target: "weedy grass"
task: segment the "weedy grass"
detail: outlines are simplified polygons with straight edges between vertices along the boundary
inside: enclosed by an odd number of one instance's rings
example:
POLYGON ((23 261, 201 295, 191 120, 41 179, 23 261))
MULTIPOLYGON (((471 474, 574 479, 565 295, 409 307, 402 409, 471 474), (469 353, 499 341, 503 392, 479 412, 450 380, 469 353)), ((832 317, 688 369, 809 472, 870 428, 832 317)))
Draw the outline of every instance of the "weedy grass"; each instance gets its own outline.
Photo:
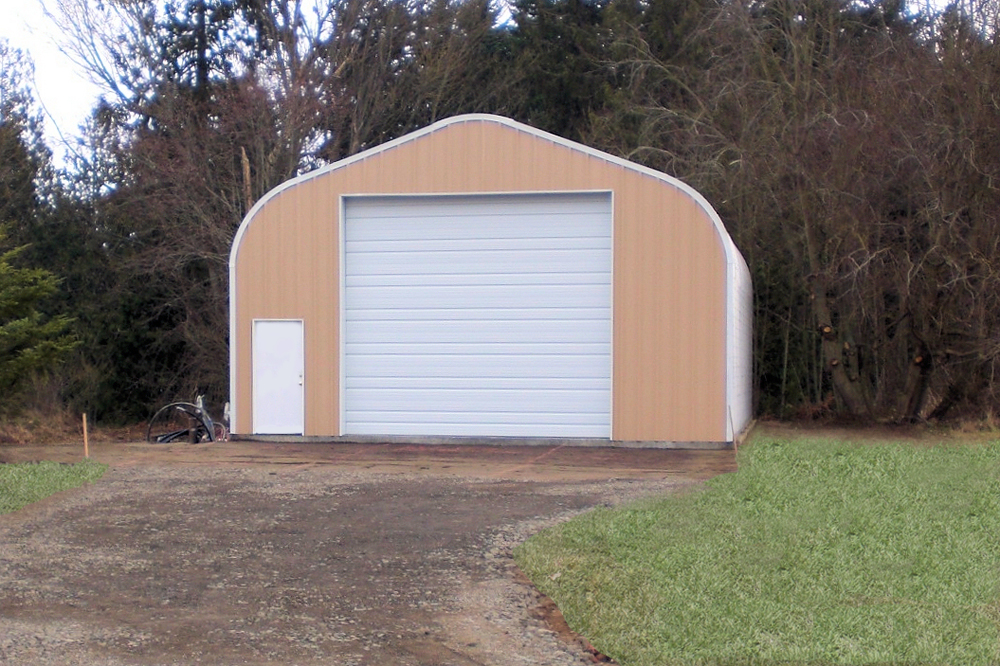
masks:
POLYGON ((1000 445, 935 446, 863 445, 814 440, 758 441, 740 451, 738 472, 717 477, 699 491, 586 514, 534 537, 514 551, 517 563, 541 591, 555 600, 571 626, 623 666, 699 664, 998 664, 1000 655, 1000 445))
POLYGON ((107 471, 107 465, 88 460, 70 465, 52 462, 41 462, 0 465, 0 514, 12 512, 25 506, 61 491, 77 487, 97 480, 107 471))

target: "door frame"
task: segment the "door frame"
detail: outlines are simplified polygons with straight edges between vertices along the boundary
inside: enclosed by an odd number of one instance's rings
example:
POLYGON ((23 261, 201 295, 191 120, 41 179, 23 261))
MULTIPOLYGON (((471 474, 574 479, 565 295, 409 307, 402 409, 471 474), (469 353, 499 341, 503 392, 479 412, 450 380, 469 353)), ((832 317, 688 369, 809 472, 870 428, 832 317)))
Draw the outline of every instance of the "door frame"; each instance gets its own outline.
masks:
POLYGON ((251 396, 252 418, 251 429, 254 434, 274 434, 305 435, 305 341, 304 320, 300 318, 256 318, 252 320, 250 341, 251 345, 251 396), (258 428, 259 420, 258 406, 257 373, 256 354, 257 328, 258 323, 293 323, 298 324, 300 339, 301 359, 299 378, 299 401, 301 408, 297 421, 299 432, 279 433, 261 433, 258 428))

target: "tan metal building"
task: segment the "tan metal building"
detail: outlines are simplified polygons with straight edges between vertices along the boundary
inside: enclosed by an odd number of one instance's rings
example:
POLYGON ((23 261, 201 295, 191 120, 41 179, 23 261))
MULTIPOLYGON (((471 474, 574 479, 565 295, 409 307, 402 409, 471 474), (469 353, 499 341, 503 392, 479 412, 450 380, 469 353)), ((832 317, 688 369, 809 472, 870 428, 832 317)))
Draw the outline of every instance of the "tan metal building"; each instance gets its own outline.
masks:
POLYGON ((236 435, 295 435, 365 439, 510 438, 671 446, 730 444, 751 419, 751 285, 748 268, 714 210, 695 190, 669 176, 497 116, 469 115, 449 119, 285 183, 256 203, 236 233, 230 259, 231 428, 236 435))

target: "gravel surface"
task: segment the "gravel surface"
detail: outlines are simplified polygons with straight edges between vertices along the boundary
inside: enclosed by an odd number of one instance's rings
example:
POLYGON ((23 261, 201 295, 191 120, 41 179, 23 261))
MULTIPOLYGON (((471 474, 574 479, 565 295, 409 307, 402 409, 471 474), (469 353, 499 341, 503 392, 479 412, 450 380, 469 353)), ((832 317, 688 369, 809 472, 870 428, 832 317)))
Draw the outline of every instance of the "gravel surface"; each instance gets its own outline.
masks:
POLYGON ((100 482, 55 496, 0 518, 0 663, 76 665, 225 664, 517 665, 557 666, 593 663, 593 656, 559 624, 542 599, 518 573, 510 555, 513 547, 535 532, 595 506, 615 504, 647 494, 667 492, 691 481, 676 473, 657 478, 586 480, 526 480, 429 474, 425 471, 383 473, 325 465, 181 466, 173 463, 114 467, 100 482))

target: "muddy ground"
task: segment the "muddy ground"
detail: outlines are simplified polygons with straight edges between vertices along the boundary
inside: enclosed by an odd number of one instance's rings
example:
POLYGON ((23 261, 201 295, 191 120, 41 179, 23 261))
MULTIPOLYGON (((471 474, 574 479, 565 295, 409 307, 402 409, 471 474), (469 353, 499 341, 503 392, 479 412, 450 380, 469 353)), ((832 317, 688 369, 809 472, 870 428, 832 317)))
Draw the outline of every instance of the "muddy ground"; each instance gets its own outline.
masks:
MULTIPOLYGON (((559 619, 517 571, 510 554, 514 545, 541 529, 598 505, 613 505, 649 494, 668 492, 735 468, 733 451, 708 452, 527 447, 437 447, 239 442, 198 445, 99 444, 90 455, 113 466, 99 483, 64 493, 0 518, 0 664, 121 665, 181 664, 556 665, 594 663, 583 642, 560 630, 559 619)), ((78 460, 83 448, 78 444, 62 447, 5 447, 0 452, 5 460, 78 460)))

